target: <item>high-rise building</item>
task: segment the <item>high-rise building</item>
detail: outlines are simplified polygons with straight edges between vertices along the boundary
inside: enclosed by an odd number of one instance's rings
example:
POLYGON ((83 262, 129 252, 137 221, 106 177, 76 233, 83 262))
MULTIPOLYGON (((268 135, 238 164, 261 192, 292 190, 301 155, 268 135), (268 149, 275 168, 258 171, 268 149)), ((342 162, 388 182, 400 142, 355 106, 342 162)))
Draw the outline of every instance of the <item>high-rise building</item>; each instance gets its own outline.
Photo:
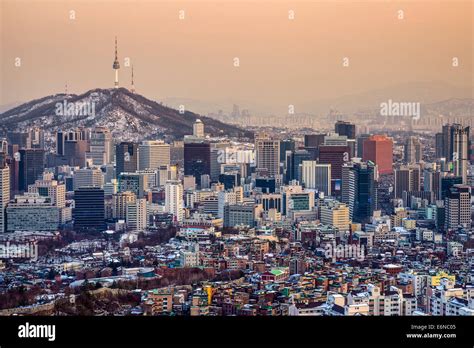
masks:
POLYGON ((1 164, 0 162, 0 233, 6 232, 6 207, 10 199, 10 174, 9 167, 5 163, 1 164))
POLYGON ((285 163, 286 161, 286 155, 287 151, 292 152, 295 150, 295 141, 292 139, 285 139, 280 141, 280 162, 285 163))
POLYGON ((139 170, 153 169, 153 170, 158 168, 161 166, 170 166, 170 145, 161 141, 155 140, 157 141, 143 141, 139 146, 139 166, 138 164, 139 170))
POLYGON ((180 181, 171 181, 171 180, 166 183, 165 188, 165 211, 168 213, 173 214, 175 221, 181 221, 183 218, 183 187, 180 181))
POLYGON ((112 202, 112 215, 113 219, 120 220, 126 220, 127 208, 128 204, 136 202, 136 195, 132 192, 127 191, 125 192, 119 192, 113 195, 112 202))
POLYGON ((134 193, 138 198, 143 198, 146 190, 148 186, 148 173, 121 173, 118 178, 118 186, 119 192, 125 192, 129 191, 134 193))
POLYGON ((471 198, 470 187, 465 185, 456 185, 451 187, 445 199, 445 229, 454 229, 460 227, 471 228, 471 206, 470 202, 471 198))
POLYGON ((98 168, 82 168, 74 171, 73 183, 74 191, 82 187, 97 187, 102 188, 104 184, 104 177, 102 171, 98 168))
POLYGON ((367 140, 372 135, 368 134, 362 134, 357 137, 357 157, 359 158, 363 158, 363 151, 364 147, 363 145, 366 139, 367 140))
POLYGON ((363 148, 363 161, 371 161, 375 163, 378 168, 379 174, 390 174, 394 172, 392 167, 393 161, 393 143, 392 139, 386 136, 382 135, 374 135, 364 141, 363 148))
POLYGON ((305 148, 317 148, 324 143, 324 136, 325 138, 326 134, 307 134, 305 135, 304 136, 304 144, 305 148))
POLYGON ((107 164, 112 162, 113 149, 113 145, 111 133, 109 131, 106 127, 97 127, 91 132, 90 139, 90 143, 89 150, 86 154, 86 157, 92 159, 93 165, 100 166, 107 164))
POLYGON ((42 149, 23 149, 19 151, 20 158, 19 165, 19 191, 28 191, 28 185, 33 184, 42 174, 45 167, 45 151, 42 149))
POLYGON ((436 158, 440 158, 444 157, 444 153, 443 138, 443 133, 436 133, 435 138, 435 154, 436 158))
POLYGON ((280 173, 280 140, 271 139, 267 134, 263 133, 256 135, 255 139, 256 159, 256 168, 259 173, 263 176, 265 176, 277 178, 280 173))
POLYGON ((302 163, 305 161, 310 161, 315 159, 312 153, 304 149, 305 150, 296 150, 288 154, 287 158, 286 171, 286 184, 293 180, 302 181, 302 163))
POLYGON ((395 170, 394 178, 394 184, 395 188, 394 192, 395 198, 402 198, 403 192, 420 191, 420 167, 416 165, 412 165, 410 166, 401 166, 395 170))
POLYGON ((349 214, 349 208, 347 205, 336 200, 326 199, 323 204, 320 208, 320 220, 322 224, 329 225, 336 227, 340 231, 348 231, 350 223, 349 214))
POLYGON ((350 218, 353 222, 365 223, 369 222, 375 210, 378 210, 377 191, 377 167, 371 162, 359 162, 355 163, 347 163, 344 167, 344 175, 342 185, 342 201, 349 206, 350 218))
POLYGON ((184 143, 184 175, 191 175, 195 177, 196 181, 200 181, 201 175, 207 174, 211 176, 211 158, 210 143, 205 141, 192 141, 184 143))
POLYGON ((454 167, 454 174, 462 178, 462 183, 465 184, 467 183, 467 172, 469 161, 469 137, 470 127, 464 127, 458 124, 456 124, 451 127, 452 156, 452 159, 454 167))
POLYGON ((204 138, 205 134, 204 130, 204 126, 203 122, 199 119, 196 119, 196 120, 193 125, 193 136, 199 138, 204 138))
POLYGON ((405 160, 406 163, 419 163, 422 159, 422 146, 420 141, 418 137, 413 136, 409 136, 406 141, 404 150, 405 160))
POLYGON ((105 221, 105 210, 104 193, 103 189, 96 187, 83 187, 74 191, 74 197, 75 205, 73 213, 74 219, 74 229, 77 231, 91 230, 92 231, 100 231, 104 230, 106 226, 105 221))
POLYGON ((349 122, 341 121, 337 121, 335 124, 335 132, 340 135, 343 136, 347 136, 348 139, 355 139, 356 135, 356 125, 349 122))
POLYGON ((319 163, 324 164, 331 164, 331 177, 333 181, 342 179, 342 168, 343 164, 351 160, 350 154, 350 150, 348 146, 330 146, 324 145, 319 147, 319 163))
POLYGON ((331 164, 320 164, 315 161, 303 161, 302 168, 302 182, 306 188, 312 189, 316 189, 320 192, 323 192, 325 196, 331 196, 331 164))
POLYGON ((121 173, 132 173, 138 171, 138 146, 136 143, 128 142, 122 142, 116 145, 116 173, 117 179, 121 173))
POLYGON ((146 229, 147 225, 147 203, 146 199, 138 199, 134 202, 127 203, 126 210, 126 217, 127 225, 131 230, 142 231, 146 229))

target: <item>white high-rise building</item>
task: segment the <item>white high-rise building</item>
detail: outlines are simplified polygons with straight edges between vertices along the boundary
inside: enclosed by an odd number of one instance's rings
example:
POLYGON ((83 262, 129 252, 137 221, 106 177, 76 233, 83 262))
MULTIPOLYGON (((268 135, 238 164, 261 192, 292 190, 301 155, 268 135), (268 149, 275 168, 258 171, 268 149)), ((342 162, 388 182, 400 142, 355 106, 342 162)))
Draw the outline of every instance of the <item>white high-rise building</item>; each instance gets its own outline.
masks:
POLYGON ((147 224, 147 203, 146 199, 138 199, 134 202, 128 203, 126 207, 126 219, 128 227, 133 230, 142 231, 146 228, 147 224))
POLYGON ((331 164, 320 164, 315 161, 302 161, 302 180, 306 188, 312 189, 316 189, 320 192, 324 192, 325 196, 331 196, 331 164))
POLYGON ((193 125, 193 136, 196 137, 200 138, 204 138, 205 135, 204 130, 204 126, 203 122, 199 119, 197 119, 193 125))
POLYGON ((74 171, 74 191, 82 187, 98 187, 102 188, 104 183, 104 179, 103 174, 101 170, 97 168, 84 168, 74 171))
POLYGON ((113 146, 112 138, 111 134, 107 128, 103 127, 97 127, 91 132, 90 139, 90 150, 86 153, 86 157, 92 159, 93 165, 97 166, 101 166, 112 162, 113 146))
POLYGON ((153 169, 157 169, 161 166, 170 166, 170 145, 158 140, 154 141, 143 141, 139 146, 138 157, 139 155, 139 170, 153 169))
POLYGON ((260 134, 256 136, 255 140, 256 158, 257 170, 263 173, 266 173, 267 176, 277 178, 280 173, 280 140, 275 140, 271 139, 267 134, 260 134))
POLYGON ((176 221, 181 221, 183 218, 183 187, 180 181, 171 181, 171 180, 166 183, 165 188, 165 211, 169 213, 174 215, 176 221))
POLYGON ((0 163, 0 233, 5 232, 6 230, 6 221, 5 217, 6 213, 6 207, 10 199, 10 171, 8 165, 3 165, 2 169, 2 163, 0 163))

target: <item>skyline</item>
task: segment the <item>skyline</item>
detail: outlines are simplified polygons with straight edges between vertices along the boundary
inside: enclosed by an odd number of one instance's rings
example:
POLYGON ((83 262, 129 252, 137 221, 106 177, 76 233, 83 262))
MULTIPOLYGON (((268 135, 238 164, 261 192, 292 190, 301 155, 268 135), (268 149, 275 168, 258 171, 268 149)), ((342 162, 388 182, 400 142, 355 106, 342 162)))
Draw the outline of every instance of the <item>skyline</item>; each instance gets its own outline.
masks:
POLYGON ((40 3, 4 1, 2 33, 2 82, 0 105, 21 102, 63 92, 67 83, 69 93, 81 94, 93 88, 113 88, 112 62, 114 38, 118 37, 120 72, 120 86, 130 88, 132 64, 134 65, 135 85, 137 92, 155 100, 166 102, 175 99, 201 102, 205 104, 240 103, 254 111, 284 112, 290 103, 296 105, 297 112, 309 112, 331 99, 378 90, 393 94, 395 90, 410 90, 407 86, 421 84, 418 90, 422 90, 435 101, 438 94, 454 97, 472 97, 472 35, 469 29, 472 2, 440 2, 434 6, 418 3, 354 3, 298 2, 292 4, 282 1, 272 3, 226 2, 217 7, 211 2, 190 3, 140 2, 130 11, 126 2, 111 4, 74 1, 69 3, 45 2, 40 3), (451 57, 458 57, 459 66, 452 68, 451 57), (21 67, 14 67, 15 57, 21 57, 21 67), (342 65, 344 57, 349 58, 349 66, 342 65), (234 58, 239 58, 240 66, 234 67, 234 58), (294 19, 290 20, 288 11, 294 11, 294 19), (184 10, 184 19, 179 20, 180 10, 184 10), (403 20, 397 17, 403 6, 403 20), (124 63, 128 57, 131 61, 128 68, 124 63), (75 11, 73 20, 69 11, 75 11), (320 45, 311 45, 317 39, 320 45))

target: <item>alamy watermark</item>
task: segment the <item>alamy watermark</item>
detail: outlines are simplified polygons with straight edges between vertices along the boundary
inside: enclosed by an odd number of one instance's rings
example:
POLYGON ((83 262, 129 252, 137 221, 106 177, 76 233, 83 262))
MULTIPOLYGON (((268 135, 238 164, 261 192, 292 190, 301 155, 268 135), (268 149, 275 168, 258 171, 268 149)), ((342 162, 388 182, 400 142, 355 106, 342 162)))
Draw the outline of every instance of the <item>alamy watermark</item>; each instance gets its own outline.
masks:
POLYGON ((56 109, 55 114, 58 116, 95 116, 95 102, 91 101, 77 102, 69 102, 65 99, 63 102, 59 102, 55 104, 56 109))
POLYGON ((415 120, 419 120, 421 111, 420 110, 420 102, 399 102, 393 101, 390 99, 386 102, 382 102, 380 105, 380 116, 400 116, 411 117, 415 120))
POLYGON ((0 259, 15 259, 13 258, 22 259, 26 259, 37 260, 38 256, 38 245, 32 242, 24 243, 11 243, 8 241, 4 243, 0 243, 0 259))
POLYGON ((329 243, 325 245, 325 250, 324 254, 326 258, 331 259, 335 262, 339 259, 348 259, 353 258, 359 261, 363 261, 365 258, 365 250, 364 246, 349 244, 341 245, 343 244, 336 244, 336 242, 332 242, 334 243, 329 243))

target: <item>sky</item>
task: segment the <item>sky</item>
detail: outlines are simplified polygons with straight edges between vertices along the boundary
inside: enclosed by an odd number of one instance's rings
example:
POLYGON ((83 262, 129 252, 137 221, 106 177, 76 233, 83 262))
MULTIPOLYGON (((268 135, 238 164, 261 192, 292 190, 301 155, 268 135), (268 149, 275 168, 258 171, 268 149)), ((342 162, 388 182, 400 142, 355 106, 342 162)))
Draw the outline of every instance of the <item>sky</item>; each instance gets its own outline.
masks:
POLYGON ((136 91, 151 99, 183 98, 211 102, 226 100, 245 101, 261 109, 279 106, 286 110, 288 105, 344 96, 417 81, 434 81, 473 90, 473 61, 474 1, 286 1, 282 0, 238 1, 90 1, 0 0, 1 68, 0 105, 29 100, 65 91, 66 83, 69 93, 83 93, 92 88, 113 88, 114 37, 118 37, 121 86, 129 87, 131 71, 125 64, 127 59, 133 64, 136 91), (455 57, 459 66, 452 67, 455 57))

